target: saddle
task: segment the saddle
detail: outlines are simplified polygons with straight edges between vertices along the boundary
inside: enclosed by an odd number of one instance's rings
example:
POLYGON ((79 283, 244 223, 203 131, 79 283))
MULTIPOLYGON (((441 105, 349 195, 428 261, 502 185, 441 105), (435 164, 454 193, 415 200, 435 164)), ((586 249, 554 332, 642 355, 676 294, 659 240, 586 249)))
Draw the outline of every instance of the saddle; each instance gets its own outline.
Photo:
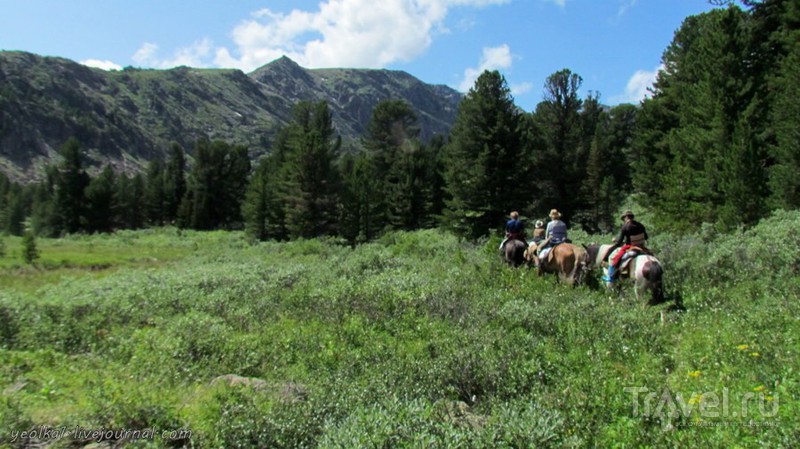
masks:
MULTIPOLYGON (((645 248, 633 246, 626 250, 625 254, 623 255, 618 268, 619 274, 627 274, 630 262, 635 259, 637 255, 644 254, 651 255, 651 252, 645 248)), ((610 266, 610 263, 622 248, 620 247, 610 252, 604 260, 605 263, 610 266)))
POLYGON ((565 242, 559 243, 555 245, 544 248, 540 251, 538 255, 540 262, 548 262, 548 263, 552 262, 553 252, 552 250, 558 246, 569 242, 565 242))

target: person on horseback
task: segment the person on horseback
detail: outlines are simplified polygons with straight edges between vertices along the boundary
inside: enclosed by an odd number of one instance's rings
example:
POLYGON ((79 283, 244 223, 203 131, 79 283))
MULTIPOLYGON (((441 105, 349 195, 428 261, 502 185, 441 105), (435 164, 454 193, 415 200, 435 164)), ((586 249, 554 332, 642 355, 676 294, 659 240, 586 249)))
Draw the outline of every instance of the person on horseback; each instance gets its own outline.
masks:
POLYGON ((542 220, 538 220, 535 222, 535 226, 533 234, 533 243, 537 245, 544 240, 546 236, 546 232, 544 223, 542 220))
POLYGON ((502 250, 508 241, 516 239, 522 241, 527 247, 527 243, 525 239, 524 223, 519 218, 519 213, 513 210, 510 214, 510 219, 506 223, 505 231, 506 231, 504 240, 501 243, 499 249, 502 250))
POLYGON ((560 220, 562 214, 556 209, 552 209, 549 214, 551 220, 547 225, 545 232, 545 239, 538 245, 537 253, 541 254, 544 249, 555 246, 568 240, 567 235, 567 227, 565 223, 560 220))
POLYGON ((649 250, 645 246, 648 239, 648 235, 645 227, 639 222, 634 220, 635 216, 631 210, 626 210, 621 217, 624 223, 618 236, 612 241, 614 245, 609 253, 616 247, 622 245, 622 246, 610 263, 607 275, 603 277, 604 281, 611 283, 618 277, 618 268, 623 257, 631 248, 637 248, 649 254, 649 250))

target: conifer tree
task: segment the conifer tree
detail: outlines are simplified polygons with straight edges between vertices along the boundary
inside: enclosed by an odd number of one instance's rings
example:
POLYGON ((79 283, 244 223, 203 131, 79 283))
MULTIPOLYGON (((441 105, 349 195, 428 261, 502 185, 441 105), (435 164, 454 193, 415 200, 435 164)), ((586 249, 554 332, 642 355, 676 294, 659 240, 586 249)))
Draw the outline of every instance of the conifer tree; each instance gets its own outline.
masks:
POLYGON ((426 221, 431 192, 425 178, 428 173, 426 164, 430 162, 423 147, 418 138, 419 134, 416 115, 409 104, 401 100, 386 100, 377 104, 373 111, 364 141, 373 165, 375 188, 379 193, 372 205, 372 226, 377 229, 402 229, 409 230, 419 227, 421 223, 426 221))
POLYGON ((30 207, 32 199, 32 192, 31 188, 25 188, 15 183, 9 186, 4 200, 5 204, 0 211, 0 230, 5 230, 8 234, 20 236, 23 235, 24 227, 24 221, 31 211, 30 207))
POLYGON ((180 204, 184 197, 186 192, 185 165, 186 167, 185 154, 183 148, 177 143, 173 143, 170 148, 170 156, 165 168, 164 175, 164 220, 168 223, 173 223, 176 221, 180 204))
POLYGON ((22 256, 24 261, 29 264, 34 264, 36 260, 40 258, 40 252, 37 246, 36 239, 33 233, 27 230, 24 235, 22 241, 22 256))
POLYGON ((339 177, 334 162, 337 158, 341 142, 333 127, 331 114, 326 102, 313 103, 301 101, 293 111, 293 121, 289 128, 287 143, 289 149, 283 168, 282 179, 284 183, 282 194, 284 203, 287 229, 291 237, 312 237, 334 234, 337 230, 339 195, 339 177))
POLYGON ((635 183, 644 192, 647 203, 655 210, 660 227, 686 231, 702 222, 715 223, 720 229, 729 229, 739 224, 752 224, 763 216, 767 186, 764 122, 764 106, 758 86, 759 74, 755 73, 752 57, 755 52, 749 36, 748 16, 735 6, 687 18, 664 55, 664 69, 659 75, 653 98, 644 102, 639 121, 640 135, 636 140, 635 183))
POLYGON ((195 161, 189 177, 187 195, 183 202, 189 201, 184 208, 183 203, 179 212, 181 224, 195 229, 242 228, 241 210, 241 204, 244 198, 250 169, 250 164, 246 147, 230 145, 222 141, 212 141, 202 139, 197 142, 195 150, 195 161))
POLYGON ((30 221, 32 232, 37 235, 50 236, 58 235, 59 231, 54 204, 56 179, 58 178, 58 170, 56 166, 51 165, 46 167, 45 172, 45 179, 35 185, 33 189, 30 221))
POLYGON ((74 233, 84 230, 86 226, 86 207, 85 190, 91 180, 83 168, 83 160, 79 142, 74 138, 69 138, 60 150, 62 161, 58 168, 55 180, 53 203, 54 225, 54 231, 58 233, 74 233))
POLYGON ((769 122, 774 128, 774 141, 770 141, 770 157, 774 164, 769 168, 770 206, 774 208, 796 209, 800 206, 800 135, 797 130, 800 122, 800 104, 797 100, 800 89, 800 6, 797 2, 774 0, 766 0, 755 5, 752 14, 753 18, 754 40, 759 45, 755 45, 760 69, 766 74, 764 82, 764 95, 769 101, 769 122))
POLYGON ((160 158, 154 158, 149 161, 146 171, 145 180, 145 190, 144 195, 145 213, 148 223, 155 226, 160 226, 164 224, 166 196, 164 187, 165 185, 164 178, 164 161, 160 158))
POLYGON ((375 169, 372 158, 365 153, 354 155, 348 154, 342 157, 341 170, 343 182, 341 203, 340 232, 342 236, 352 243, 362 243, 373 239, 384 226, 376 222, 378 214, 376 212, 378 206, 381 202, 381 194, 374 175, 375 169))
POLYGON ((278 172, 275 166, 277 158, 272 155, 261 159, 257 165, 254 173, 250 177, 242 206, 246 234, 251 238, 257 240, 266 240, 270 238, 281 238, 280 232, 276 232, 276 227, 280 225, 280 216, 275 213, 281 209, 278 199, 279 193, 276 177, 278 172))
POLYGON ((541 135, 543 148, 535 153, 536 169, 536 178, 539 194, 536 202, 538 211, 543 214, 555 207, 564 215, 566 221, 572 220, 574 214, 585 207, 582 198, 582 185, 586 172, 586 161, 596 125, 598 111, 595 106, 583 121, 580 113, 583 103, 577 93, 582 84, 582 78, 568 69, 563 69, 549 76, 545 84, 545 100, 538 104, 534 116, 534 120, 541 135))
POLYGON ((9 202, 9 192, 11 185, 11 183, 7 176, 0 171, 0 230, 5 230, 7 227, 7 210, 9 202))
POLYGON ((144 226, 146 221, 144 200, 145 182, 141 173, 137 173, 131 178, 124 174, 117 177, 114 195, 114 222, 116 226, 128 229, 138 229, 144 226))
POLYGON ((522 115, 514 103, 504 77, 498 71, 484 71, 459 105, 457 117, 451 133, 451 141, 445 146, 444 164, 447 168, 444 173, 448 196, 444 213, 445 225, 465 237, 476 238, 501 227, 509 211, 519 209, 530 202, 530 192, 526 187, 530 178, 530 148, 524 137, 522 115))
POLYGON ((109 232, 113 229, 114 215, 114 199, 115 175, 111 167, 108 164, 101 173, 91 181, 86 190, 86 197, 88 205, 87 212, 87 230, 90 232, 109 232))

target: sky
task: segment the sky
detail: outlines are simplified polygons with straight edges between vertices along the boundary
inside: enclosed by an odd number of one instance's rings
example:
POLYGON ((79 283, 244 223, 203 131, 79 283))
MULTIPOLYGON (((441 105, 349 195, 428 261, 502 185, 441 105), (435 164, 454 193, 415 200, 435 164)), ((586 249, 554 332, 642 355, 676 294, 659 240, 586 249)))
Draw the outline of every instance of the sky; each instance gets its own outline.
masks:
POLYGON ((405 71, 426 83, 447 85, 466 93, 483 70, 498 70, 505 78, 517 106, 531 112, 542 99, 547 76, 565 68, 583 77, 580 95, 599 94, 601 102, 610 105, 641 102, 659 69, 662 54, 685 18, 714 8, 707 0, 228 0, 191 1, 187 0, 0 0, 0 50, 21 50, 45 56, 64 57, 86 65, 111 70, 131 67, 165 69, 182 65, 201 68, 238 68, 247 73, 284 55, 306 68, 381 68, 405 71))

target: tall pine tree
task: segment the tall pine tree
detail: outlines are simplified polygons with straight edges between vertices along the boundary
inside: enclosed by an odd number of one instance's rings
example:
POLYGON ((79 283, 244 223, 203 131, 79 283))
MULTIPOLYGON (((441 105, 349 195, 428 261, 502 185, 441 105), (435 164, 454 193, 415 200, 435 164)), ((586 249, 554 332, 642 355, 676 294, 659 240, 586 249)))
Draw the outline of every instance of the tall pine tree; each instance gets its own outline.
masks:
POLYGON ((86 204, 85 189, 89 184, 90 178, 85 171, 79 142, 75 138, 70 138, 63 145, 60 152, 62 160, 58 167, 54 185, 53 212, 53 231, 57 233, 75 233, 85 230, 87 221, 86 214, 86 204))
POLYGON ((300 102, 293 111, 293 122, 289 125, 287 141, 288 151, 282 169, 283 188, 282 193, 287 227, 290 237, 313 237, 336 234, 338 225, 339 187, 339 175, 334 162, 338 156, 341 140, 335 133, 329 108, 326 102, 313 103, 309 102, 300 102))
POLYGON ((87 212, 87 230, 90 232, 109 232, 113 229, 114 221, 114 193, 116 181, 116 177, 110 165, 107 165, 101 173, 91 181, 86 190, 86 197, 88 205, 87 212))
POLYGON ((530 148, 524 137, 522 114, 515 105, 504 77, 498 71, 484 71, 459 105, 458 114, 451 133, 451 141, 445 146, 444 164, 446 168, 444 175, 449 196, 444 213, 445 225, 467 238, 477 238, 501 227, 509 211, 521 209, 531 201, 528 187, 530 176, 530 148))
POLYGON ((170 155, 165 168, 163 178, 164 185, 163 190, 164 199, 163 204, 163 218, 166 223, 175 223, 181 203, 186 193, 185 167, 186 165, 184 149, 177 143, 173 143, 170 148, 170 155))
POLYGON ((549 76, 545 84, 545 94, 544 101, 538 104, 534 116, 534 120, 541 135, 543 147, 535 153, 536 169, 536 178, 539 194, 536 201, 537 212, 544 215, 549 209, 556 208, 561 211, 567 221, 571 220, 574 214, 585 207, 581 187, 586 174, 586 163, 596 121, 597 108, 593 108, 582 120, 581 113, 583 102, 577 94, 582 84, 582 78, 568 69, 564 69, 549 76), (587 143, 585 136, 590 136, 587 143))
POLYGON ((644 101, 639 123, 642 131, 636 142, 638 159, 635 166, 635 181, 645 194, 646 202, 653 207, 660 226, 680 230, 688 230, 703 222, 715 223, 720 229, 729 229, 739 224, 754 224, 765 212, 764 198, 767 194, 766 154, 764 140, 765 115, 753 62, 754 51, 749 33, 748 16, 737 7, 730 7, 687 18, 664 55, 664 69, 659 75, 653 98, 644 101))

